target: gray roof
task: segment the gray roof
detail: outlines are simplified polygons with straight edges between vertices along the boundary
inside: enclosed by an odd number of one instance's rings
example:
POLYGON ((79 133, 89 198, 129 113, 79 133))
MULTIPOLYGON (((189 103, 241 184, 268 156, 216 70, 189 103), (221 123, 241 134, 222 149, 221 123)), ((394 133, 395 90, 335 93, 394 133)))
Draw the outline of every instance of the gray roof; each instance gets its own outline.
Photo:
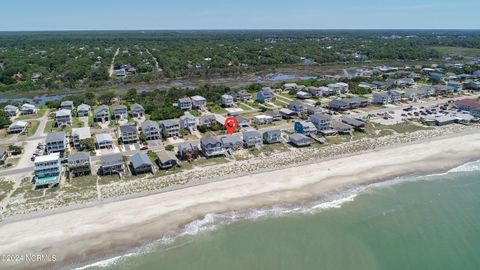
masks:
POLYGON ((82 104, 78 106, 77 111, 85 111, 85 110, 89 111, 91 108, 91 106, 87 104, 82 104))
POLYGON ((57 116, 55 117, 66 116, 71 116, 71 111, 66 109, 60 109, 62 110, 58 110, 55 115, 57 116))
POLYGON ((65 132, 50 132, 52 133, 48 133, 46 139, 46 143, 54 142, 63 141, 65 140, 66 136, 65 132))
POLYGON ((119 110, 127 110, 127 107, 124 105, 116 105, 118 106, 114 106, 113 109, 114 111, 119 110))
POLYGON ((5 111, 10 110, 18 110, 18 107, 11 105, 6 105, 4 108, 4 110, 7 110, 5 111))
POLYGON ((218 138, 214 137, 202 137, 200 140, 200 141, 202 145, 211 144, 216 144, 220 142, 220 140, 218 138))
POLYGON ((246 131, 243 133, 243 137, 245 138, 260 137, 262 136, 260 132, 255 130, 249 130, 251 131, 246 131))
POLYGON ((68 157, 68 161, 69 163, 79 161, 89 160, 90 158, 90 154, 86 152, 78 152, 74 154, 73 154, 68 157))
POLYGON ((61 106, 73 106, 73 101, 62 101, 61 104, 61 106))
POLYGON ((233 135, 231 136, 225 136, 221 138, 221 142, 225 145, 231 144, 242 143, 243 143, 243 141, 241 137, 237 135, 233 135))
POLYGON ((157 122, 149 120, 145 120, 147 121, 144 121, 141 125, 142 130, 152 127, 159 129, 159 126, 157 122))
POLYGON ((191 99, 195 101, 202 101, 206 100, 204 97, 200 96, 196 95, 198 96, 192 96, 191 99))
POLYGON ((98 134, 97 133, 96 138, 97 143, 106 141, 113 142, 113 139, 111 135, 109 134, 98 134))
POLYGON ((164 151, 161 151, 157 152, 158 159, 163 165, 163 163, 167 163, 168 161, 173 160, 177 161, 178 160, 175 155, 171 152, 163 150, 164 151))
POLYGON ((147 154, 143 153, 144 152, 139 152, 131 157, 131 162, 133 167, 136 168, 145 165, 152 165, 152 163, 150 159, 147 154))
POLYGON ((178 119, 170 119, 162 121, 162 125, 165 126, 173 126, 178 125, 180 124, 178 119))
POLYGON ((181 98, 180 97, 179 102, 184 103, 191 102, 191 99, 188 97, 184 97, 186 98, 181 98))
POLYGON ((90 127, 83 127, 81 128, 73 128, 72 131, 72 135, 76 135, 81 139, 91 138, 91 132, 90 127))
POLYGON ((198 142, 185 142, 178 145, 178 152, 182 153, 182 152, 195 149, 196 147, 198 150, 198 142))
POLYGON ((127 124, 128 125, 124 125, 120 126, 120 129, 121 133, 136 133, 137 131, 137 129, 135 125, 131 125, 127 124))
POLYGON ((281 131, 279 130, 268 130, 270 131, 265 131, 264 134, 275 135, 273 134, 280 135, 281 135, 281 131))
POLYGON ((290 135, 289 134, 289 139, 291 140, 298 141, 306 139, 310 139, 308 137, 302 134, 298 133, 294 133, 290 135))
POLYGON ((123 164, 123 155, 119 153, 115 153, 115 154, 101 156, 100 158, 101 164, 102 167, 109 166, 117 165, 119 164, 123 164))
POLYGON ((136 103, 132 105, 131 110, 136 111, 140 110, 143 111, 144 111, 144 107, 141 105, 137 103, 136 103))
POLYGON ((364 126, 365 124, 365 122, 352 118, 351 118, 346 117, 342 118, 342 121, 347 124, 351 125, 355 127, 364 126))
POLYGON ((98 114, 99 112, 106 111, 108 112, 109 111, 109 107, 106 105, 102 105, 100 106, 96 109, 95 113, 98 114))

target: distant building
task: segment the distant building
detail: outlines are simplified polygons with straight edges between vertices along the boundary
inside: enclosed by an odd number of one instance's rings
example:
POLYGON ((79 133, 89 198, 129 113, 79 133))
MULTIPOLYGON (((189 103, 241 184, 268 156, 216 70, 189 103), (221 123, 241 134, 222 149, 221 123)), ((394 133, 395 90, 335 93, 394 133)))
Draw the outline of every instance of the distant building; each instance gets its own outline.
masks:
POLYGON ((8 131, 9 133, 14 134, 22 133, 26 131, 29 125, 29 123, 25 121, 15 121, 9 126, 8 131))
POLYGON ((228 136, 224 136, 221 138, 220 139, 225 149, 235 151, 240 149, 243 148, 244 143, 242 138, 240 136, 236 135, 232 135, 228 136))
POLYGON ((131 111, 132 117, 137 118, 141 118, 145 116, 145 110, 143 106, 137 103, 136 103, 131 106, 131 111))
POLYGON ((262 145, 263 139, 261 133, 255 130, 250 130, 252 131, 245 131, 243 134, 243 139, 245 147, 257 147, 262 145))
POLYGON ((234 100, 232 96, 225 94, 221 96, 221 102, 222 106, 226 107, 230 107, 234 106, 234 100))
POLYGON ((288 104, 288 108, 297 114, 301 114, 301 113, 306 111, 303 103, 298 101, 293 101, 288 104))
POLYGON ((128 108, 124 105, 117 105, 112 108, 113 113, 112 111, 113 117, 117 120, 129 119, 128 118, 128 108))
POLYGON ((28 104, 23 104, 21 107, 21 113, 24 115, 35 114, 39 111, 38 110, 34 105, 28 104))
POLYGON ((386 105, 392 103, 391 98, 388 94, 384 93, 373 93, 372 98, 372 103, 382 105, 386 105))
POLYGON ((157 152, 158 159, 156 161, 160 169, 168 169, 173 167, 180 166, 180 162, 175 155, 171 152, 163 150, 164 151, 161 151, 157 152))
POLYGON ((127 124, 128 125, 123 125, 119 127, 117 131, 118 133, 118 138, 121 138, 122 143, 127 144, 134 143, 138 142, 139 139, 137 129, 135 125, 131 125, 127 124))
POLYGON ((193 106, 192 101, 190 98, 186 97, 187 98, 180 98, 177 103, 178 107, 183 110, 191 110, 193 106))
POLYGON ((7 105, 4 107, 4 111, 8 116, 13 117, 11 116, 16 116, 19 112, 19 111, 18 107, 11 105, 7 105))
POLYGON ((269 131, 265 131, 262 136, 263 136, 263 142, 266 144, 270 144, 277 143, 281 142, 282 139, 280 130, 271 130, 269 131))
POLYGON ((263 88, 257 92, 257 100, 258 102, 263 104, 264 103, 271 103, 273 99, 273 94, 271 88, 263 88))
POLYGON ((195 96, 191 97, 192 103, 193 108, 197 109, 201 109, 205 107, 207 105, 207 101, 204 97, 200 96, 196 95, 198 96, 195 96))
POLYGON ((62 101, 60 107, 61 109, 68 110, 72 111, 74 109, 74 105, 73 101, 62 101))
POLYGON ((90 115, 91 111, 91 106, 86 104, 82 104, 77 107, 77 116, 80 117, 88 117, 90 115))
POLYGON ((466 111, 470 112, 471 111, 480 109, 480 102, 474 99, 461 99, 463 100, 458 100, 454 102, 454 107, 460 110, 466 111))
POLYGON ((69 174, 73 177, 83 176, 86 175, 90 175, 91 173, 91 161, 90 154, 85 152, 78 152, 74 154, 69 156, 68 161, 69 174))
POLYGON ((141 129, 144 136, 147 141, 150 140, 157 140, 161 139, 161 130, 158 123, 154 121, 149 120, 145 120, 141 125, 141 129))

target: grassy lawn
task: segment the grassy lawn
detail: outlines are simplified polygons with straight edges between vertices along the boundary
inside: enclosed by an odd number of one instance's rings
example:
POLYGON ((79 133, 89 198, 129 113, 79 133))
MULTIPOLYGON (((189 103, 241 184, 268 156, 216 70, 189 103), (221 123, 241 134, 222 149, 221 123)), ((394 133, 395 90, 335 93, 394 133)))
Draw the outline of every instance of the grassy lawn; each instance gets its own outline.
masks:
POLYGON ((77 117, 73 117, 72 122, 72 126, 73 128, 77 128, 84 127, 84 122, 82 121, 77 117))
POLYGON ((46 107, 42 107, 38 110, 40 111, 36 114, 26 115, 21 115, 16 118, 16 120, 26 120, 39 118, 43 117, 48 110, 48 108, 46 107))
POLYGON ((206 166, 213 165, 217 164, 228 163, 229 161, 223 157, 219 156, 221 157, 205 158, 201 158, 197 159, 191 163, 194 166, 206 166))
POLYGON ((218 105, 214 105, 210 110, 212 113, 219 114, 223 114, 228 112, 222 107, 218 105))
POLYGON ((472 48, 454 47, 442 46, 438 46, 436 47, 432 47, 434 50, 444 55, 468 56, 472 57, 479 56, 480 56, 480 49, 478 48, 472 48))
POLYGON ((280 96, 291 99, 296 99, 296 96, 294 95, 290 95, 289 92, 283 92, 279 94, 280 96))
POLYGON ((34 135, 38 128, 40 123, 38 120, 33 120, 29 121, 29 127, 27 133, 21 136, 25 136, 29 137, 34 135))
POLYGON ((55 126, 55 121, 53 120, 49 120, 46 125, 45 129, 45 133, 56 132, 62 131, 67 132, 71 132, 72 127, 65 127, 59 128, 55 126))
POLYGON ((276 98, 274 102, 275 105, 282 107, 289 104, 289 102, 282 100, 278 98, 276 98))
MULTIPOLYGON (((248 106, 242 103, 241 102, 238 106, 245 111, 246 111, 253 109, 248 106)), ((255 107, 252 108, 255 109, 255 107)))
POLYGON ((9 193, 13 190, 14 184, 13 182, 5 180, 6 179, 0 179, 0 201, 4 200, 8 194, 9 193))
POLYGON ((198 111, 194 110, 189 111, 190 114, 195 117, 199 117, 201 115, 198 111))
POLYGON ((4 129, 0 129, 0 139, 7 139, 11 137, 12 135, 13 134, 9 134, 7 131, 7 128, 2 128, 4 129))

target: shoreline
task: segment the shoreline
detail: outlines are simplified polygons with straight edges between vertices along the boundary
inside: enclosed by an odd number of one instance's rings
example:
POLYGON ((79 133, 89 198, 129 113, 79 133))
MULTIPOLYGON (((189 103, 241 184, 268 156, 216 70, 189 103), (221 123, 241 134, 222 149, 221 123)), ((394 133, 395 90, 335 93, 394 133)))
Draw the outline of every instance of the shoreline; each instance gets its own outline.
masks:
POLYGON ((22 252, 57 254, 58 261, 54 264, 32 264, 10 265, 12 269, 19 268, 26 269, 42 267, 60 267, 86 261, 90 258, 125 251, 162 236, 210 213, 222 213, 276 205, 307 202, 315 198, 323 198, 350 188, 368 185, 389 180, 406 175, 421 175, 447 171, 463 164, 480 158, 480 134, 476 132, 467 132, 467 134, 456 134, 433 140, 392 146, 347 156, 330 158, 322 161, 314 160, 298 166, 267 171, 186 187, 176 190, 127 199, 115 201, 34 218, 8 222, 0 224, 0 233, 5 236, 0 241, 0 254, 8 254, 22 252), (459 144, 458 139, 464 143, 459 144))

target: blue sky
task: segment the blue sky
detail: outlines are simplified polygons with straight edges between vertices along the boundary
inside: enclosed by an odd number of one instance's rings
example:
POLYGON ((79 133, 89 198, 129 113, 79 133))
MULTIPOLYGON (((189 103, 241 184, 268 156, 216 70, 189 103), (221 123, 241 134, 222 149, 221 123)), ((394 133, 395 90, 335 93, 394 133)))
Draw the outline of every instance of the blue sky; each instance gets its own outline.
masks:
POLYGON ((91 30, 170 29, 480 29, 480 20, 478 16, 480 1, 476 0, 336 0, 296 0, 292 1, 274 0, 196 0, 83 0, 79 1, 61 0, 25 0, 20 3, 16 1, 1 1, 0 31, 25 30, 91 30))

